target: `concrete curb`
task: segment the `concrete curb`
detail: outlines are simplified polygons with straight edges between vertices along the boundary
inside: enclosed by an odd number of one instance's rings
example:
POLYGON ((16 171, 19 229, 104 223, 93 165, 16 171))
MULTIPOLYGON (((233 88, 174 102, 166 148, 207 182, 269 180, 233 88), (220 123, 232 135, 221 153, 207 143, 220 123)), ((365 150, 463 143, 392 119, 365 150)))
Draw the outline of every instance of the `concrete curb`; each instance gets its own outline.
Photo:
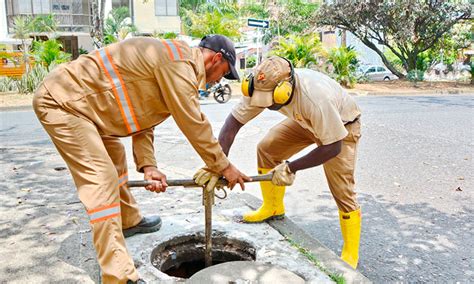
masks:
MULTIPOLYGON (((290 238, 316 256, 321 264, 328 270, 333 273, 340 274, 343 276, 347 283, 373 283, 358 271, 353 269, 343 261, 332 251, 326 247, 317 240, 312 237, 303 230, 287 217, 281 220, 273 220, 268 222, 268 224, 284 236, 290 238)), ((261 200, 249 194, 245 193, 240 196, 246 205, 256 210, 261 204, 261 200)))

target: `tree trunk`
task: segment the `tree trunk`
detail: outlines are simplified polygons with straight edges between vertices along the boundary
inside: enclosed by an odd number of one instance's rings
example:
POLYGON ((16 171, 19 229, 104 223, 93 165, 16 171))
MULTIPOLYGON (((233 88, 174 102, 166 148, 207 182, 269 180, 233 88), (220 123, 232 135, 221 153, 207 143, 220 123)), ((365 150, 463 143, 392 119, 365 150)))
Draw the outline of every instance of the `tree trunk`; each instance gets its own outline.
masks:
POLYGON ((378 49, 376 45, 369 40, 367 39, 361 39, 362 42, 368 47, 375 51, 381 58, 386 67, 395 75, 401 79, 406 77, 405 76, 405 75, 397 70, 388 60, 385 56, 382 51, 378 49))
POLYGON ((100 0, 100 4, 99 6, 98 0, 94 0, 92 1, 91 2, 92 18, 92 22, 91 37, 93 38, 95 46, 98 48, 101 48, 103 44, 103 28, 104 10, 105 0, 100 0))
POLYGON ((407 63, 408 69, 407 67, 407 72, 418 69, 417 68, 417 54, 409 53, 411 54, 408 54, 407 63))
POLYGON ((341 46, 345 48, 346 46, 347 48, 347 33, 345 29, 342 29, 341 36, 341 46))
POLYGON ((23 53, 24 57, 25 71, 26 76, 28 77, 31 68, 30 67, 29 53, 28 46, 26 42, 27 41, 23 39, 22 41, 23 45, 23 53))

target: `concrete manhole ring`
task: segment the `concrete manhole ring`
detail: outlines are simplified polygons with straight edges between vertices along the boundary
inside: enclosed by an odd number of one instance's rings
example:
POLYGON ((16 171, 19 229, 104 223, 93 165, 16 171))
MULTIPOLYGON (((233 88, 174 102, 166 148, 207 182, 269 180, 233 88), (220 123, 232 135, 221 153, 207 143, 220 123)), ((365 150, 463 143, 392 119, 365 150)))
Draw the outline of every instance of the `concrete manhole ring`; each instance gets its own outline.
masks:
POLYGON ((205 283, 210 284, 230 283, 261 284, 301 284, 305 283, 305 280, 299 276, 287 270, 267 263, 244 261, 235 261, 231 262, 226 262, 206 268, 196 273, 190 277, 186 283, 191 284, 205 283))
MULTIPOLYGON (((202 233, 198 233, 174 237, 174 238, 165 242, 161 243, 152 250, 151 257, 151 262, 154 267, 170 276, 187 279, 197 272, 205 268, 204 262, 205 244, 205 239, 202 233)), ((213 244, 212 249, 213 265, 234 261, 255 261, 256 257, 256 248, 251 244, 244 241, 226 236, 222 233, 216 232, 213 235, 213 244)))

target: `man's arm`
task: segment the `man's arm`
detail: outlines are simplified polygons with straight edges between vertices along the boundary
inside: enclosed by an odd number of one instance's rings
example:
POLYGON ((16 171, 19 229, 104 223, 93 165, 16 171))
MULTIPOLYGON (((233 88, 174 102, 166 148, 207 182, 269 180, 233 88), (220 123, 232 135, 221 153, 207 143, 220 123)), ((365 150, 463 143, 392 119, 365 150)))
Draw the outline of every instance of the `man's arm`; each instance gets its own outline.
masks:
POLYGON ((341 151, 342 145, 342 140, 337 141, 331 144, 319 146, 306 155, 296 160, 289 163, 288 165, 292 173, 296 173, 299 170, 305 169, 318 166, 324 163, 338 155, 341 151))
POLYGON ((134 162, 135 162, 137 171, 144 173, 144 179, 154 181, 153 184, 146 186, 145 188, 150 191, 157 192, 165 192, 167 185, 166 180, 166 176, 157 169, 156 161, 154 154, 154 129, 152 128, 132 136, 132 142, 134 162))
POLYGON ((226 156, 228 156, 231 147, 234 141, 235 137, 243 125, 231 114, 230 113, 226 120, 224 125, 219 134, 218 140, 222 148, 222 149, 226 156))
POLYGON ((154 130, 155 129, 151 128, 132 136, 132 141, 133 155, 134 161, 136 165, 136 170, 143 173, 144 172, 143 168, 147 166, 152 166, 156 167, 156 162, 154 154, 154 130))
POLYGON ((190 64, 185 62, 176 62, 159 68, 155 70, 155 76, 160 86, 162 97, 169 111, 176 123, 193 147, 198 153, 212 172, 223 174, 228 181, 230 189, 238 182, 244 190, 244 181, 249 181, 250 179, 231 164, 222 150, 216 138, 214 137, 211 126, 205 115, 201 112, 199 102, 197 97, 198 91, 197 92, 196 76, 190 64))

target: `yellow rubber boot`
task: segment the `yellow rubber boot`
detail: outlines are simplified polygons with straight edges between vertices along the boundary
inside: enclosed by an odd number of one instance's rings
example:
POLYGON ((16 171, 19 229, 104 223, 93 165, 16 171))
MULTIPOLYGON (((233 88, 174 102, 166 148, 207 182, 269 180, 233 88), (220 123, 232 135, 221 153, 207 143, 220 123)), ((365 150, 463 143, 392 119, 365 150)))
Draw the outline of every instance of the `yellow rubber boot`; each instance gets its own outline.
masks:
POLYGON ((341 259, 343 260, 356 270, 358 262, 359 256, 359 246, 361 230, 361 209, 350 212, 346 213, 339 211, 340 223, 343 241, 344 241, 343 247, 341 255, 341 259))
MULTIPOLYGON (((243 221, 249 223, 254 223, 263 222, 269 219, 280 219, 284 217, 285 210, 283 201, 285 193, 285 186, 278 186, 274 185, 271 181, 266 181, 264 182, 260 182, 260 185, 262 194, 263 202, 261 206, 258 210, 248 212, 243 215, 243 221)), ((264 174, 268 173, 272 169, 267 169, 259 168, 259 173, 264 174)))

